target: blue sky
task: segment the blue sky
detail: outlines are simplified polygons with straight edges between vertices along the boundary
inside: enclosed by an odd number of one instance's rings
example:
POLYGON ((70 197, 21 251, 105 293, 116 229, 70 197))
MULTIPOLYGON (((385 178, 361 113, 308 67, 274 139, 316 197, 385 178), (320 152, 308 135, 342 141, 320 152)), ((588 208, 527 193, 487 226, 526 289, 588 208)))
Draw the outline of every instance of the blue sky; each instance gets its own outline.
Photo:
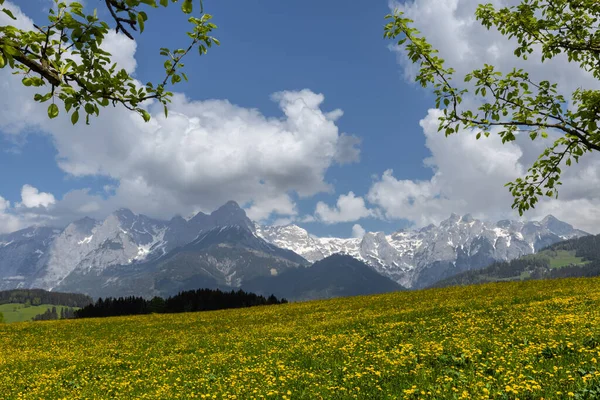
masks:
MULTIPOLYGON (((221 41, 221 46, 210 50, 206 56, 191 55, 185 61, 189 82, 177 85, 173 90, 185 94, 187 101, 225 100, 244 109, 254 109, 266 119, 284 119, 280 105, 271 99, 273 93, 284 91, 297 92, 305 89, 324 96, 324 102, 317 107, 324 112, 343 109, 343 116, 334 122, 339 132, 360 138, 360 159, 345 163, 330 162, 323 172, 323 182, 329 185, 329 191, 312 190, 311 195, 303 196, 286 186, 284 193, 296 208, 293 215, 272 211, 264 221, 292 220, 317 235, 349 236, 357 223, 367 230, 393 231, 406 226, 436 222, 453 212, 473 212, 481 217, 511 216, 509 200, 502 185, 509 179, 492 171, 489 180, 501 188, 479 202, 479 194, 467 195, 468 204, 448 187, 465 182, 437 183, 462 163, 460 149, 468 151, 468 145, 440 140, 430 131, 419 125, 433 105, 433 96, 405 78, 406 69, 397 62, 397 53, 389 48, 390 43, 382 38, 384 17, 391 9, 387 1, 353 2, 334 0, 279 1, 267 0, 257 2, 204 0, 205 10, 213 16, 218 28, 213 35, 221 41), (320 217, 315 208, 320 201, 335 213, 336 200, 350 192, 365 202, 362 211, 350 212, 347 217, 320 217), (452 152, 452 145, 458 149, 456 159, 447 161, 441 145, 452 152), (501 200, 491 212, 486 204, 499 196, 501 200), (429 167, 424 164, 428 156, 434 160, 429 167), (431 205, 424 208, 416 207, 420 201, 431 205), (383 175, 386 170, 394 170, 385 179, 383 175)), ((12 203, 12 214, 20 213, 16 205, 25 203, 22 195, 23 185, 27 184, 53 196, 56 204, 75 190, 87 190, 87 195, 109 200, 105 206, 90 209, 98 215, 121 203, 139 212, 145 211, 141 204, 138 210, 130 196, 110 199, 113 193, 107 186, 118 187, 125 180, 135 180, 135 172, 126 176, 97 165, 83 174, 80 159, 77 168, 56 162, 60 158, 71 164, 70 154, 60 133, 49 133, 43 123, 27 127, 18 133, 3 131, 0 122, 0 171, 11 171, 0 180, 0 196, 12 203)), ((164 72, 158 47, 174 47, 185 42, 186 17, 175 6, 150 12, 145 33, 137 36, 135 77, 142 82, 161 80, 164 72)), ((29 17, 43 23, 50 0, 11 0, 29 17)), ((190 194, 186 192, 184 201, 174 201, 173 206, 159 215, 191 212, 190 194)), ((508 148, 509 169, 519 171, 515 166, 527 151, 508 148), (510 154, 518 154, 517 158, 510 162, 510 154)), ((210 210, 216 204, 201 193, 194 209, 210 210)), ((233 189, 231 197, 251 208, 253 194, 241 195, 233 189)), ((425 14, 428 0, 418 0, 405 5, 425 14)), ((77 144, 78 137, 75 133, 69 140, 72 147, 77 144)), ((176 187, 167 185, 159 191, 171 190, 178 191, 176 187)), ((97 1, 86 0, 86 7, 93 7, 97 1)), ((455 8, 454 13, 459 18, 462 11, 455 8)), ((98 127, 103 121, 91 121, 98 127)), ((82 123, 77 129, 88 129, 82 123)), ((129 132, 119 132, 124 138, 129 132)))

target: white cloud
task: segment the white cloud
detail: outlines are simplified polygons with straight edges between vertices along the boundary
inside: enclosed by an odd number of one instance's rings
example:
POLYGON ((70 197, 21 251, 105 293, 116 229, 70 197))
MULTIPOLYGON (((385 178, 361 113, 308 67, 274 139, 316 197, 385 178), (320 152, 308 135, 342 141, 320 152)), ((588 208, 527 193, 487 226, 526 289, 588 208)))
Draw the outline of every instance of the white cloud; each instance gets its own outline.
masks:
POLYGON ((47 208, 55 203, 56 201, 53 195, 49 193, 41 192, 36 188, 27 184, 22 187, 21 193, 22 201, 19 205, 29 208, 43 207, 47 208))
MULTIPOLYGON (((392 10, 397 9, 404 12, 405 16, 413 20, 415 26, 439 52, 440 57, 446 61, 446 66, 456 69, 456 82, 460 83, 465 75, 474 69, 483 67, 485 63, 492 64, 505 73, 516 67, 526 69, 535 80, 548 80, 559 83, 559 88, 570 92, 579 87, 600 88, 599 82, 589 73, 579 68, 576 63, 569 63, 564 53, 542 63, 539 52, 530 55, 527 61, 515 57, 513 52, 517 45, 517 41, 502 35, 493 28, 488 30, 475 19, 475 11, 482 2, 478 0, 414 0, 400 3, 392 0, 389 4, 392 10)), ((417 70, 416 65, 409 61, 404 50, 395 48, 399 61, 408 80, 413 81, 417 70)), ((491 0, 487 2, 498 8, 520 4, 522 0, 491 0)))
POLYGON ((473 133, 464 131, 447 137, 437 131, 439 117, 442 113, 437 110, 430 110, 427 117, 420 122, 426 137, 426 146, 430 149, 432 156, 424 161, 434 172, 434 176, 428 181, 417 181, 395 178, 391 170, 386 171, 372 186, 367 197, 370 202, 382 208, 387 218, 396 219, 407 219, 421 225, 437 222, 446 217, 452 212, 477 214, 485 211, 503 214, 510 209, 510 194, 504 184, 523 174, 524 170, 519 161, 522 155, 521 149, 514 143, 502 144, 499 137, 493 135, 478 141, 473 133))
MULTIPOLYGON (((522 136, 514 142, 502 145, 496 135, 476 142, 473 132, 462 131, 447 138, 437 131, 439 111, 431 110, 421 123, 431 155, 424 163, 433 169, 433 176, 430 180, 418 181, 398 178, 399 171, 386 171, 373 184, 366 199, 382 208, 385 217, 392 219, 407 219, 419 225, 440 221, 452 212, 473 214, 478 217, 491 219, 519 217, 510 207, 513 200, 504 184, 526 174, 526 170, 550 142, 540 140, 533 142, 522 136)), ((493 29, 488 31, 475 20, 474 13, 480 0, 416 0, 403 3, 392 1, 389 8, 403 10, 406 16, 415 21, 414 25, 440 53, 440 57, 446 60, 447 66, 456 69, 456 82, 460 82, 465 74, 488 63, 495 65, 500 71, 507 72, 515 67, 527 70, 535 80, 547 80, 558 83, 559 89, 567 94, 579 87, 600 88, 599 82, 562 55, 542 63, 537 52, 526 61, 518 59, 512 54, 516 44, 493 29)), ((590 232, 600 232, 600 217, 597 206, 600 201, 600 160, 596 153, 583 157, 581 165, 563 169, 563 186, 559 189, 559 200, 544 199, 523 217, 529 219, 539 218, 549 213, 590 232)), ((412 82, 417 71, 416 66, 407 60, 404 50, 393 48, 407 80, 412 82)), ((491 0, 496 7, 519 4, 521 0, 491 0)), ((477 104, 479 100, 472 97, 465 102, 470 109, 477 104)))
POLYGON ((352 237, 362 239, 364 236, 366 232, 366 230, 359 224, 354 224, 352 228, 352 237))
POLYGON ((123 34, 118 33, 114 30, 110 30, 107 35, 105 35, 102 45, 103 49, 111 54, 111 60, 116 63, 117 63, 118 67, 125 69, 130 74, 134 72, 137 66, 137 62, 134 56, 137 46, 136 41, 130 39, 123 34))
POLYGON ((0 196, 0 234, 13 232, 26 226, 25 221, 17 216, 11 213, 11 205, 9 201, 0 196))
POLYGON ((372 215, 372 211, 366 207, 364 199, 361 197, 356 197, 353 192, 350 192, 346 195, 340 195, 338 199, 335 207, 330 207, 323 202, 318 202, 315 211, 315 215, 317 219, 327 224, 356 221, 362 218, 368 217, 372 215))
MULTIPOLYGON (((332 187, 324 178, 331 165, 358 161, 358 139, 339 130, 335 121, 343 115, 341 110, 328 111, 323 109, 324 95, 307 90, 278 92, 271 96, 283 113, 279 118, 266 117, 259 110, 237 106, 226 100, 195 101, 176 93, 170 106, 168 119, 164 117, 162 107, 150 105, 149 109, 153 117, 149 124, 122 107, 101 109, 100 117, 91 119, 91 125, 79 124, 73 127, 62 109, 58 119, 47 120, 46 105, 33 102, 34 90, 22 86, 20 80, 5 69, 0 71, 0 131, 17 136, 32 131, 41 131, 51 136, 58 152, 57 163, 64 171, 76 177, 100 175, 113 178, 118 184, 103 196, 92 195, 85 191, 77 191, 56 203, 48 212, 59 218, 78 213, 100 214, 109 212, 118 207, 125 207, 156 217, 170 217, 174 214, 188 215, 194 211, 211 211, 228 200, 235 200, 248 207, 248 213, 253 219, 264 220, 273 215, 282 218, 296 217, 297 212, 293 197, 309 197, 321 192, 332 192, 332 187)), ((116 57, 116 61, 130 72, 135 70, 135 42, 109 34, 104 45, 116 57)))
MULTIPOLYGON (((497 134, 476 141, 474 131, 463 131, 447 137, 437 131, 440 110, 431 110, 421 123, 431 155, 425 162, 434 172, 432 179, 420 181, 396 178, 392 170, 386 171, 374 181, 367 196, 369 202, 380 207, 387 219, 406 219, 420 226, 440 222, 453 212, 460 214, 470 213, 479 218, 494 220, 505 218, 519 218, 518 214, 510 208, 513 199, 505 184, 526 173, 525 165, 529 165, 531 154, 539 154, 543 142, 532 142, 525 138, 520 138, 515 142, 503 144, 497 134)), ((564 171, 564 183, 559 192, 559 200, 543 199, 536 208, 525 215, 526 219, 538 219, 550 213, 579 228, 594 233, 600 231, 600 217, 597 207, 600 201, 600 158, 589 158, 581 163, 564 171)))
MULTIPOLYGON (((292 217, 297 215, 296 205, 288 195, 284 193, 277 195, 272 196, 274 197, 264 196, 255 197, 256 201, 250 207, 246 209, 247 215, 252 219, 256 221, 263 221, 268 218, 271 214, 284 215, 292 217)), ((285 225, 291 222, 291 218, 283 218, 282 221, 290 221, 285 223, 279 223, 279 225, 285 225)))
POLYGON ((16 5, 9 1, 6 1, 2 6, 10 11, 16 19, 14 20, 7 15, 6 13, 0 12, 0 26, 10 25, 23 30, 29 30, 33 29, 33 21, 22 12, 20 8, 16 5))

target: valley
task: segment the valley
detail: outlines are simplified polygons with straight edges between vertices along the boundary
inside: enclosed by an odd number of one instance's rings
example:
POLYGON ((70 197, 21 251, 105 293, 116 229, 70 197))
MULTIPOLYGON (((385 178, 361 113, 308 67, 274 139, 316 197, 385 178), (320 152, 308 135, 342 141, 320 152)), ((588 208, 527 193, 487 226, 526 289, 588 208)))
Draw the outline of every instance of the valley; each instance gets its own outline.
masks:
POLYGON ((0 325, 0 392, 7 399, 72 398, 170 398, 306 399, 361 398, 366 399, 515 398, 584 398, 600 388, 600 373, 597 368, 600 337, 600 278, 496 283, 461 287, 401 292, 233 310, 178 314, 164 314, 0 325))

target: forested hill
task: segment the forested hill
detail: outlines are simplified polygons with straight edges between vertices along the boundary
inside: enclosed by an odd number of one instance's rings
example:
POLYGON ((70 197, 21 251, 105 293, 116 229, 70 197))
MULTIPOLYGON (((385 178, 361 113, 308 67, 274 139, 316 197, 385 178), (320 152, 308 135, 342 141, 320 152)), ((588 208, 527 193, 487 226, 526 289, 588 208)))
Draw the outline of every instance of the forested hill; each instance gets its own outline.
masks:
POLYGON ((431 287, 441 287, 473 284, 497 281, 522 280, 529 279, 545 279, 569 277, 583 277, 600 276, 600 235, 595 236, 586 236, 557 243, 546 248, 533 255, 526 256, 507 262, 496 262, 483 269, 467 271, 438 282, 431 287))
POLYGON ((40 289, 16 289, 14 290, 0 291, 0 305, 13 303, 20 304, 39 305, 43 304, 82 308, 94 302, 93 299, 86 295, 74 293, 69 293, 51 292, 40 289))

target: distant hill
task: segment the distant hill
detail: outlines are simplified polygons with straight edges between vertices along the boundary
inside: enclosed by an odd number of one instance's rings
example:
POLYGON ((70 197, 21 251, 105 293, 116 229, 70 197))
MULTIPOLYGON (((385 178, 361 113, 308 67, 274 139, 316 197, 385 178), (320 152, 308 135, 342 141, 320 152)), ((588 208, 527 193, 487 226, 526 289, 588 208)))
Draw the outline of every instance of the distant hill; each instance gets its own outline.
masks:
POLYGON ((77 293, 70 293, 52 292, 40 289, 14 289, 12 290, 0 291, 0 305, 5 304, 27 304, 35 306, 43 304, 64 306, 71 307, 84 307, 93 302, 92 298, 86 295, 77 293))
POLYGON ((87 306, 93 302, 92 298, 83 294, 51 292, 40 289, 17 289, 13 290, 0 291, 0 313, 3 314, 5 322, 21 322, 34 320, 66 318, 71 317, 74 310, 87 306))
POLYGON ((541 250, 535 254, 526 256, 507 262, 496 262, 483 269, 467 271, 435 283, 432 287, 441 287, 482 283, 500 281, 509 281, 531 279, 550 279, 555 278, 600 276, 600 235, 595 236, 587 236, 568 240, 554 244, 541 250))
POLYGON ((242 286, 244 290, 263 295, 273 294, 278 297, 296 301, 373 294, 403 290, 403 287, 390 279, 381 275, 364 263, 348 255, 334 254, 306 268, 301 267, 287 270, 272 276, 261 276, 245 282, 242 286))

